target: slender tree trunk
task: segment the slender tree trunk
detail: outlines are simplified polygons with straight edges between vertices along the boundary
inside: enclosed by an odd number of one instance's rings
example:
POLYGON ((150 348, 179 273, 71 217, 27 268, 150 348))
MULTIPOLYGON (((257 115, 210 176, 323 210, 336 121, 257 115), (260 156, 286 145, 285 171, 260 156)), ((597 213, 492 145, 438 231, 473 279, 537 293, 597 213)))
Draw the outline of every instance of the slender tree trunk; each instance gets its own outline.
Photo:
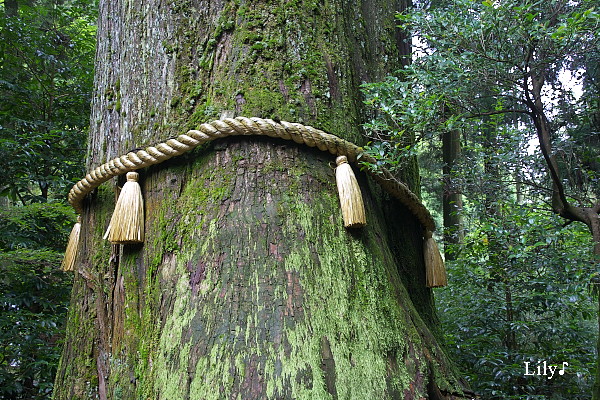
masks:
POLYGON ((17 15, 18 13, 18 1, 16 0, 4 0, 4 5, 5 15, 8 17, 13 17, 17 15))
POLYGON ((515 314, 512 297, 511 282, 505 277, 504 286, 504 290, 506 309, 505 317, 506 319, 506 324, 508 328, 504 339, 507 350, 511 352, 516 352, 518 348, 516 333, 512 328, 510 328, 515 321, 515 314))
MULTIPOLYGON (((168 399, 283 398, 440 399, 463 393, 464 387, 436 340, 437 324, 431 291, 425 288, 421 227, 405 208, 383 196, 377 186, 358 173, 368 209, 369 226, 355 233, 343 229, 330 155, 292 143, 266 138, 245 137, 216 141, 189 154, 139 172, 146 205, 146 242, 142 245, 112 246, 102 239, 114 202, 114 189, 122 180, 101 187, 87 200, 65 347, 56 380, 54 399, 168 399)), ((303 2, 155 0, 142 1, 100 0, 96 87, 88 162, 92 168, 132 148, 147 146, 225 114, 266 117, 306 123, 360 143, 361 103, 359 83, 379 79, 400 65, 404 43, 393 16, 405 4, 392 0, 303 2)), ((418 170, 405 172, 418 178, 418 170)))
MULTIPOLYGON (((461 210, 462 210, 462 195, 453 179, 454 167, 457 162, 460 155, 460 132, 456 130, 444 132, 442 142, 443 160, 444 164, 443 169, 444 180, 443 199, 444 243, 455 245, 461 243, 463 238, 461 210)), ((446 260, 454 260, 456 252, 450 251, 445 251, 445 256, 446 260)))
POLYGON ((517 204, 523 204, 524 200, 523 189, 523 184, 521 176, 519 170, 514 173, 515 184, 516 200, 517 204))

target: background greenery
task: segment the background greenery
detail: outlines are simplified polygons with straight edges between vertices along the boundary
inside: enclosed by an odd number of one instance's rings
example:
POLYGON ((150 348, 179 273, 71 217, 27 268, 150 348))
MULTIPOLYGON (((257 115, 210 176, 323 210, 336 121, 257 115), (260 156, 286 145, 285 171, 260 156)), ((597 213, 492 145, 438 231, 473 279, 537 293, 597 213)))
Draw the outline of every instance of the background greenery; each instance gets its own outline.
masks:
POLYGON ((555 214, 557 185, 561 186, 569 203, 579 207, 596 207, 600 199, 600 136, 598 48, 599 15, 592 1, 487 1, 457 0, 429 2, 397 17, 401 26, 414 34, 414 62, 385 81, 363 86, 373 120, 364 126, 372 141, 367 149, 378 161, 363 167, 375 169, 385 166, 396 170, 416 157, 421 165, 423 196, 442 224, 441 210, 448 193, 459 193, 462 201, 455 224, 444 226, 449 286, 435 292, 448 347, 475 390, 487 399, 592 399, 597 351, 598 317, 594 288, 598 272, 598 258, 592 255, 595 243, 586 225, 555 214), (525 376, 525 362, 530 362, 530 371, 545 360, 549 364, 569 363, 565 376, 525 376), (450 169, 442 156, 446 151, 442 138, 454 132, 461 148, 450 169), (556 160, 559 182, 553 181, 548 172, 548 158, 556 160), (549 158, 540 151, 539 139, 548 140, 549 158))
POLYGON ((76 217, 65 201, 65 195, 74 181, 82 175, 93 78, 93 60, 95 48, 95 5, 93 1, 7 0, 0 2, 0 98, 0 170, 2 174, 0 181, 0 399, 50 399, 61 348, 65 318, 70 295, 72 275, 60 271, 60 265, 68 234, 76 217))

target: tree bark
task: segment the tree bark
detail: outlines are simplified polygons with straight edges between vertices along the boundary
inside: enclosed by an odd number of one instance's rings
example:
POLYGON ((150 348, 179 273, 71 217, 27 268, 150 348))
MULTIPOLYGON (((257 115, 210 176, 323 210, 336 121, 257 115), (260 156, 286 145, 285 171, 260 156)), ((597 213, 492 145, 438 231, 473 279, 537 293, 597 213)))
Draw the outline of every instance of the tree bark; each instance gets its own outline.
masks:
POLYGON ((9 17, 13 17, 17 16, 19 7, 18 1, 16 0, 5 0, 4 2, 4 6, 5 16, 9 17))
MULTIPOLYGON (((463 238, 462 221, 461 213, 462 209, 462 195, 453 181, 454 167, 457 162, 460 155, 460 132, 457 130, 452 130, 444 133, 442 138, 443 166, 444 185, 443 192, 443 212, 444 234, 444 243, 456 245, 461 243, 463 238)), ((446 260, 452 260, 456 259, 456 248, 453 252, 445 250, 445 256, 446 260)))
MULTIPOLYGON (((54 399, 151 399, 298 398, 325 399, 349 398, 416 399, 438 392, 445 398, 458 398, 466 389, 438 343, 439 333, 431 291, 425 288, 421 229, 414 216, 357 172, 365 197, 369 226, 356 232, 343 229, 330 154, 269 138, 244 137, 219 140, 185 155, 139 172, 146 205, 146 242, 142 245, 112 246, 102 240, 114 204, 115 190, 124 179, 103 185, 87 199, 66 341, 56 381, 54 399)), ((312 125, 360 144, 361 140, 362 104, 358 89, 361 82, 379 79, 400 65, 404 43, 393 16, 406 5, 392 0, 290 2, 280 5, 265 1, 150 0, 146 1, 102 0, 100 4, 96 81, 88 159, 90 169, 135 147, 148 146, 225 114, 278 118, 312 125)), ((405 172, 418 183, 418 170, 405 172)))

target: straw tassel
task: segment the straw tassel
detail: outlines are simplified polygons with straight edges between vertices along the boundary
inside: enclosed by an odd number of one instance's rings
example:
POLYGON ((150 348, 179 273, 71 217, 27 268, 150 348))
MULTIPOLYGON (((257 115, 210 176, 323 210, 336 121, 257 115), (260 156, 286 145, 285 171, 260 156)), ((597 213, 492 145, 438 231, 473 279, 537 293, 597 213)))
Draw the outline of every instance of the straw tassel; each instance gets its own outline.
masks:
POLYGON ((127 182, 124 184, 116 204, 114 212, 104 238, 115 244, 140 243, 144 242, 144 205, 140 187, 138 183, 139 174, 136 172, 131 172, 127 173, 127 182))
POLYGON ((78 215, 76 224, 73 227, 69 236, 68 242, 64 257, 61 265, 63 271, 73 271, 78 248, 81 226, 81 217, 78 215))
POLYGON ((336 167, 336 179, 344 223, 345 228, 356 228, 366 226, 366 218, 363 200, 360 188, 350 165, 348 164, 346 156, 340 156, 336 158, 337 169, 336 167))
POLYGON ((428 288, 442 287, 447 286, 447 276, 445 266, 437 244, 433 238, 431 230, 425 233, 424 254, 426 273, 426 284, 428 288))

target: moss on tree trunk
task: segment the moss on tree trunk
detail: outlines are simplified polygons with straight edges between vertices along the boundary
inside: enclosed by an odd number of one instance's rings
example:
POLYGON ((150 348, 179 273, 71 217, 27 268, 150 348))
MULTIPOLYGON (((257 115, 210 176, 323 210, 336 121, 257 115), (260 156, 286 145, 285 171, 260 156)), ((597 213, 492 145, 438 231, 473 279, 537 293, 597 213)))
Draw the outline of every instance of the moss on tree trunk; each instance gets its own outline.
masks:
MULTIPOLYGON (((55 399, 222 399, 226 398, 391 399, 440 398, 461 393, 463 386, 436 340, 437 322, 430 290, 424 287, 421 228, 409 213, 358 172, 365 196, 369 226, 354 233, 343 228, 330 154, 269 138, 245 137, 216 141, 186 155, 139 172, 146 203, 146 244, 112 246, 102 239, 115 201, 114 189, 124 181, 102 186, 87 201, 66 342, 56 382, 55 399)), ((227 113, 282 119, 310 124, 360 144, 360 124, 364 119, 359 90, 360 82, 378 79, 401 65, 406 49, 393 17, 404 4, 386 0, 356 2, 328 1, 141 1, 101 1, 96 87, 88 161, 91 168, 133 148, 149 145, 227 113)), ((418 184, 418 170, 404 171, 411 185, 418 184)))

